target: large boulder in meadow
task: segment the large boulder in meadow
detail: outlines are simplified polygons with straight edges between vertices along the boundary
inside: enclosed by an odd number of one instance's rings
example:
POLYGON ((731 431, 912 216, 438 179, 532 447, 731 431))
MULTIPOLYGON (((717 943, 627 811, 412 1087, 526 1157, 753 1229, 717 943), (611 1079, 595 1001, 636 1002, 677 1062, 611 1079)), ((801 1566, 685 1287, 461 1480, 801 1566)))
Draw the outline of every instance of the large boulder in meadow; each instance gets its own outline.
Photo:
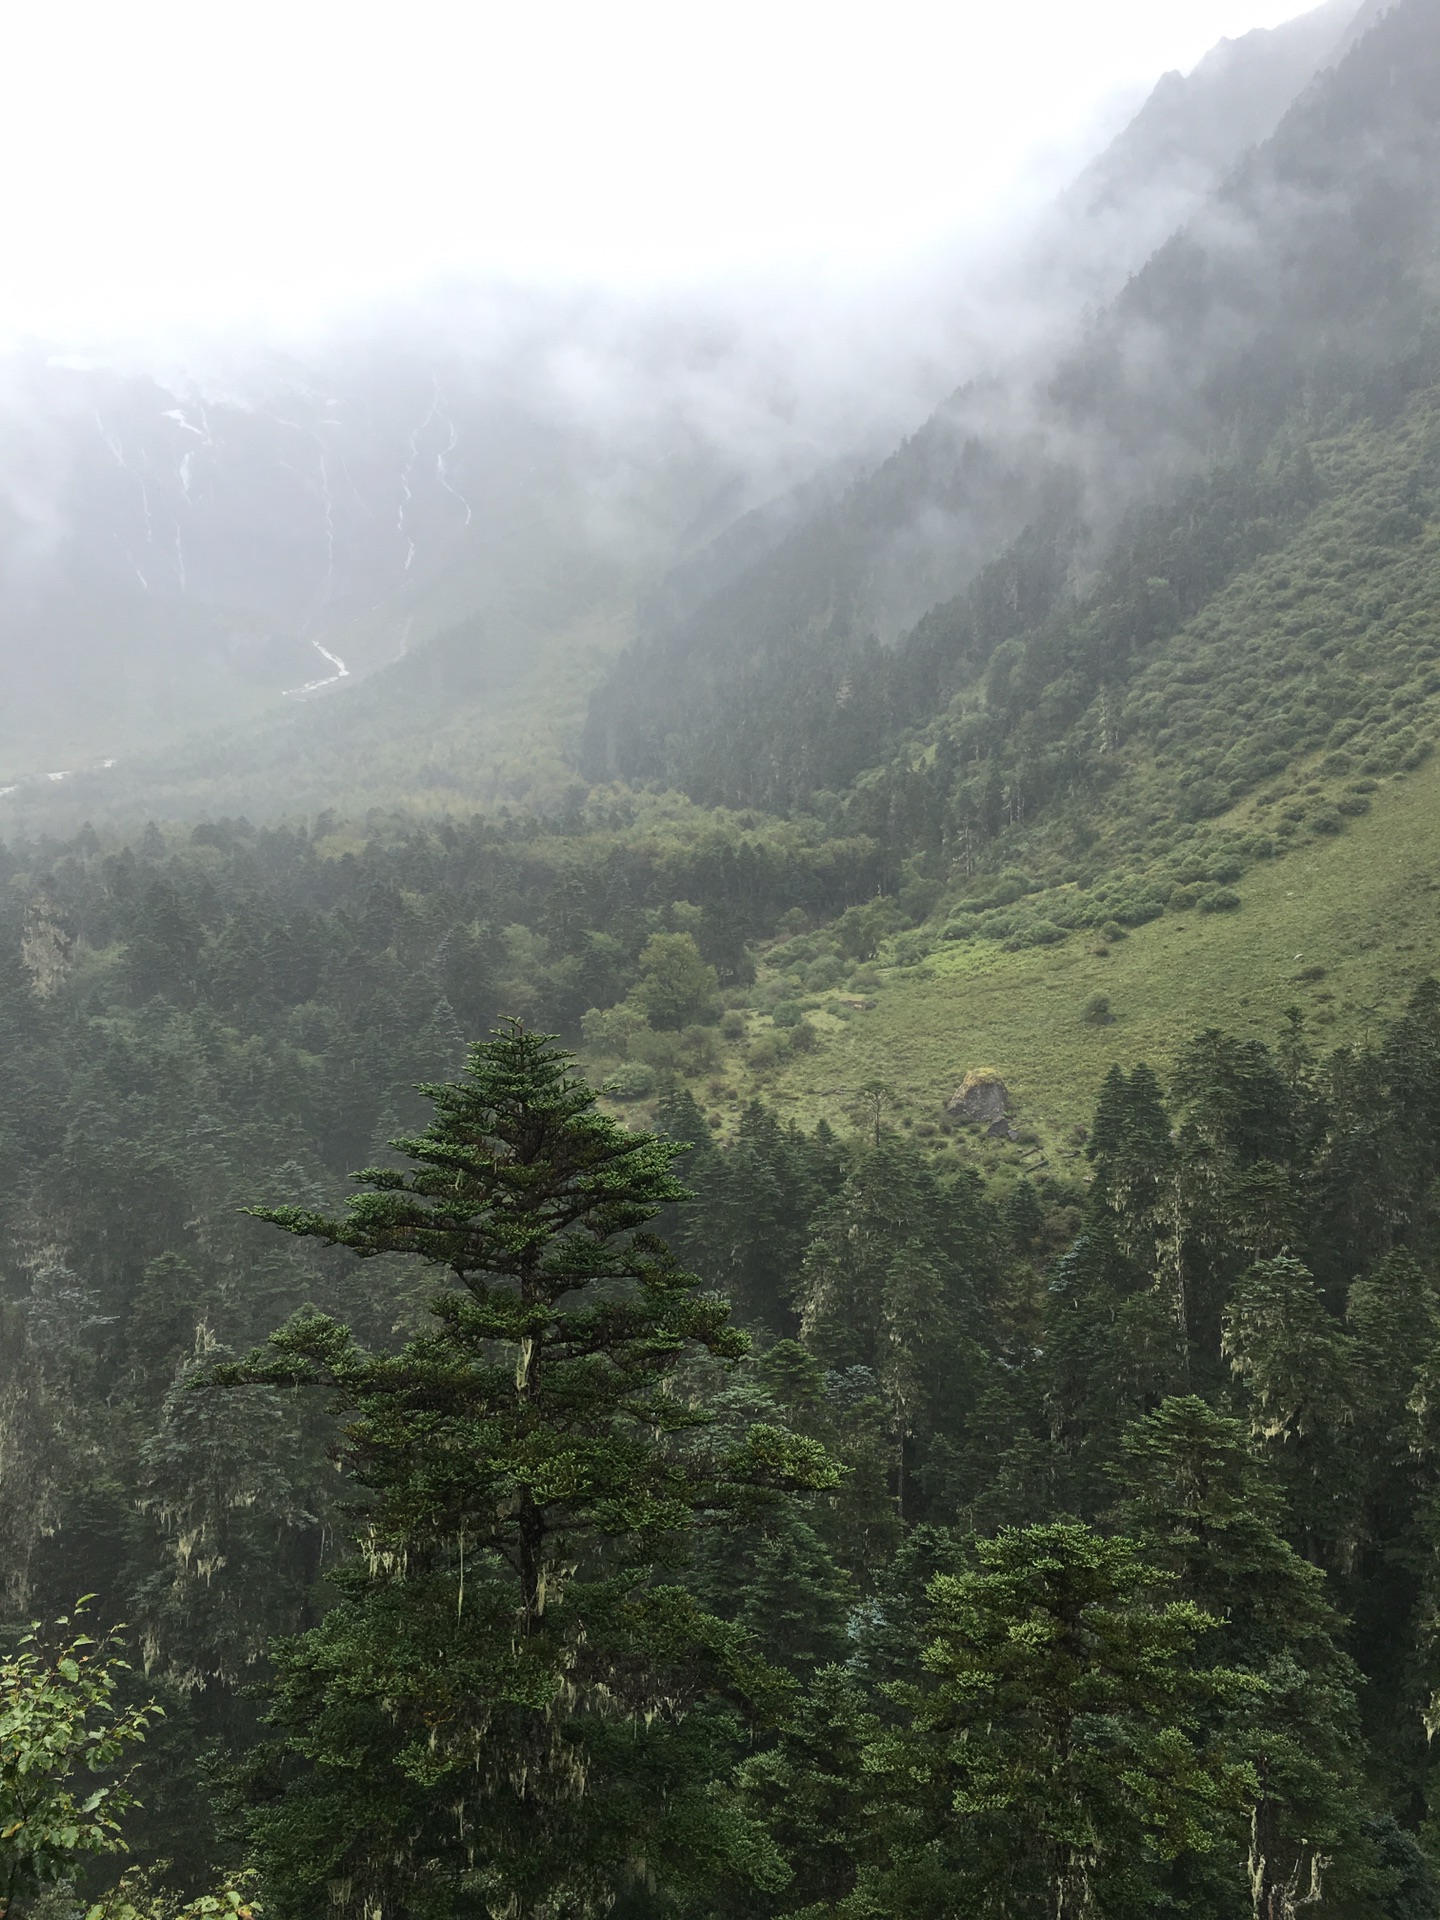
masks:
POLYGON ((969 1070, 946 1106, 947 1116, 956 1121, 989 1125, 1006 1120, 1010 1110, 1008 1092, 1002 1079, 994 1069, 981 1067, 969 1070))

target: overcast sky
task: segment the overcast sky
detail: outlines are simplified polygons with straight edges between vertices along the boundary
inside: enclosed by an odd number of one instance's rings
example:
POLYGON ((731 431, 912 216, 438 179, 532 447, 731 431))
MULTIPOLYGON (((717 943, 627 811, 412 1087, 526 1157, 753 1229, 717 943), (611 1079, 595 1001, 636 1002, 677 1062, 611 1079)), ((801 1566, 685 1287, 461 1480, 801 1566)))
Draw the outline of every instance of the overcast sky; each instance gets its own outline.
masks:
POLYGON ((82 339, 159 324, 293 317, 454 272, 645 287, 771 273, 867 274, 968 233, 1049 185, 1168 68, 1187 69, 1214 41, 1303 12, 1292 0, 11 0, 0 12, 0 329, 82 339))

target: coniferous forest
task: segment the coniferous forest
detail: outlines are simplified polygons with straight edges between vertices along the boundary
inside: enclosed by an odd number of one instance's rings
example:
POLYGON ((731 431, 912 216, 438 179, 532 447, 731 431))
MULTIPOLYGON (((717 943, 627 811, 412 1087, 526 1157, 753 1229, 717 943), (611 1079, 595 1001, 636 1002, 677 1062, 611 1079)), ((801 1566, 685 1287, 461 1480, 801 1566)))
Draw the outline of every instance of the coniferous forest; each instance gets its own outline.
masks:
MULTIPOLYGON (((1072 1179, 1001 1182, 871 1111, 806 1129, 755 1099, 720 1140, 678 1074, 645 1127, 608 1116, 559 1043, 518 1022, 467 1052, 443 968, 480 992, 494 938, 438 926, 380 878, 356 879, 364 909, 319 903, 303 837, 282 830, 163 859, 68 851, 49 876, 49 919, 18 938, 5 990, 7 1226, 26 1285, 7 1304, 5 1556, 11 1617, 64 1615, 87 1592, 86 1633, 119 1630, 131 1663, 113 1674, 115 1726, 150 1712, 123 1830, 175 1885, 203 1885, 218 1863, 259 1873, 270 1910, 795 1913, 1190 1911, 1282 1914, 1313 1892, 1345 1914, 1429 1911, 1437 1484, 1432 1400, 1440 1349, 1434 1190, 1440 1167, 1440 987, 1427 981, 1369 1046, 1318 1051, 1298 1010, 1268 1042, 1197 1032, 1161 1079, 1145 1064, 1105 1075, 1072 1179), (128 940, 88 919, 129 890, 128 940), (61 915, 97 958, 56 959, 61 915), (37 992, 44 944, 65 978, 37 992), (370 1163, 347 1202, 344 1168, 370 1163)), ((30 1830, 25 1781, 5 1782, 21 1842, 10 1897, 22 1912, 66 1854, 30 1830)))
POLYGON ((0 780, 0 1920, 1440 1920, 1440 193, 1440 17, 1433 0, 1334 4, 1169 77, 1040 234, 1080 291, 1046 347, 971 377, 912 433, 730 513, 739 483, 699 458, 644 496, 645 559, 602 567, 576 531, 582 494, 621 517, 614 475, 581 439, 497 428, 472 548, 406 521, 430 459, 437 514, 468 475, 437 371, 400 475, 404 574, 326 492, 326 564, 354 605, 288 625, 260 589, 297 561, 265 510, 221 553, 275 429, 347 451, 354 502, 382 497, 383 383, 321 443, 298 376, 284 416, 222 402, 167 478, 161 387, 62 368, 95 403, 155 420, 114 457, 155 513, 211 513, 188 581, 144 617, 208 634, 206 663, 150 710, 110 562, 119 512, 81 461, 64 507, 78 528, 25 619, 88 618, 132 695, 130 757, 44 776, 15 741, 61 724, 16 678, 0 780), (270 696, 262 675, 318 649, 340 673, 270 696), (1185 179, 1184 218, 1156 219, 1167 166, 1185 179), (405 639, 380 660, 377 605, 405 639))

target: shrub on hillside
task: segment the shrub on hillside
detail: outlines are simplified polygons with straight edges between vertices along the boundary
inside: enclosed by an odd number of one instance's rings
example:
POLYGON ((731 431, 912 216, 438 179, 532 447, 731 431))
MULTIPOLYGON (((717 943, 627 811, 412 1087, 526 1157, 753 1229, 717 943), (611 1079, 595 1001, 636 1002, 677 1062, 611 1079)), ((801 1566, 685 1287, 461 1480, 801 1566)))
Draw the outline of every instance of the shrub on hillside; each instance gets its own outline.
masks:
POLYGON ((748 1049, 747 1060, 752 1071, 762 1075, 775 1070, 787 1056, 789 1050, 787 1034, 782 1030, 772 1030, 758 1036, 748 1049))
POLYGON ((927 958, 933 949, 931 941, 920 931, 911 931, 898 935, 893 942, 894 962, 902 967, 916 966, 927 958))
POLYGON ((687 933, 656 933, 648 940, 639 957, 641 979, 631 991, 630 998, 657 1031, 677 1030, 695 1022, 718 1017, 716 970, 704 961, 693 937, 687 933))
POLYGON ((959 941, 973 938, 979 929, 980 923, 978 916, 971 913, 956 914, 944 926, 941 936, 944 941, 959 941))
POLYGON ((846 974, 845 964, 835 954, 824 954, 804 970, 804 983, 809 992, 822 992, 839 984, 846 974))
POLYGON ((656 1074, 652 1067, 638 1061, 625 1064, 604 1082, 600 1091, 613 1100, 626 1103, 649 1098, 656 1089, 656 1074))
POLYGON ((1007 950, 1013 951, 1057 944, 1067 937, 1066 929, 1046 917, 1026 918, 1019 922, 1004 943, 1007 950))

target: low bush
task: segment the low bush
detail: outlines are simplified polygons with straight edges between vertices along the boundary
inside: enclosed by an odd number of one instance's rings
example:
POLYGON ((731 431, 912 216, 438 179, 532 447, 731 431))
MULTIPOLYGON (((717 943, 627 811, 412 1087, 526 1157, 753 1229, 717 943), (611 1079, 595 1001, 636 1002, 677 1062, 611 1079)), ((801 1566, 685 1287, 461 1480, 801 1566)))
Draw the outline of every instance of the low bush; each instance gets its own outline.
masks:
POLYGON ((762 1075, 778 1068, 789 1053, 788 1036, 784 1031, 773 1030, 759 1036, 748 1049, 747 1060, 752 1071, 762 1075))
POLYGON ((844 963, 834 953, 821 956, 804 970, 804 983, 809 992, 822 992, 838 985, 844 977, 846 970, 844 963))
POLYGON ((631 1062, 623 1066, 603 1083, 602 1092, 613 1100, 627 1103, 646 1099, 653 1095, 656 1085, 656 1073, 652 1067, 642 1062, 631 1062))
POLYGON ((1038 917, 1020 921, 1005 942, 1006 949, 1012 951, 1057 944, 1067 938, 1067 930, 1051 920, 1038 917))
POLYGON ((898 935, 893 942, 894 963, 902 967, 915 966, 928 957, 932 950, 932 942, 920 931, 910 931, 898 935))

